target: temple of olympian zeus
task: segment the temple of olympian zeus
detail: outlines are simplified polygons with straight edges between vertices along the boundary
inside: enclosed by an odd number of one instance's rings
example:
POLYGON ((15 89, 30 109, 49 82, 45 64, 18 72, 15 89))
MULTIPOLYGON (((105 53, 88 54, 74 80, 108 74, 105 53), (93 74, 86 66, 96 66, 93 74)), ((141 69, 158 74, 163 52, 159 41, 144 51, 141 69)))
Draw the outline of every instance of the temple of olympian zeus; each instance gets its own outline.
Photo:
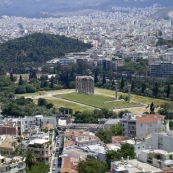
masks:
MULTIPOLYGON (((115 100, 119 101, 118 100, 118 85, 116 81, 115 83, 115 100)), ((129 104, 131 100, 130 96, 131 92, 131 85, 128 85, 128 100, 129 104)))
POLYGON ((76 92, 80 94, 84 93, 87 94, 94 94, 94 78, 91 76, 76 76, 76 92))

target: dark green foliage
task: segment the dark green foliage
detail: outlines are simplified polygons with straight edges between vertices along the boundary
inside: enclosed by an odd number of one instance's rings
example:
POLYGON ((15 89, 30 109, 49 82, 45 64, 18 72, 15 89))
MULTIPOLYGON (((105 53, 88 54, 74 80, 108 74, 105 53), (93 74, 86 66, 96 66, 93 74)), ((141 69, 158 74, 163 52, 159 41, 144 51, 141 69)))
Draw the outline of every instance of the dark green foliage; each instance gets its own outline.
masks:
POLYGON ((37 79, 37 77, 36 72, 37 74, 36 70, 32 69, 31 70, 31 71, 29 75, 29 79, 33 78, 37 79))
POLYGON ((40 98, 38 100, 38 106, 47 106, 47 102, 46 99, 40 98))
POLYGON ((19 87, 18 85, 15 91, 15 94, 22 94, 26 93, 26 87, 24 86, 19 85, 19 87))
POLYGON ((123 157, 125 159, 127 159, 127 156, 129 156, 129 159, 134 159, 135 157, 134 147, 132 145, 125 143, 127 144, 122 144, 121 147, 121 149, 116 151, 112 150, 108 150, 106 154, 106 162, 108 166, 109 169, 110 167, 110 163, 114 161, 118 161, 122 159, 120 158, 123 157))
POLYGON ((143 82, 142 87, 141 93, 145 93, 144 92, 146 88, 146 84, 144 83, 143 82))
POLYGON ((18 85, 23 85, 24 83, 22 76, 20 74, 19 81, 18 85))
POLYGON ((125 65, 119 68, 120 71, 127 71, 131 73, 131 74, 142 75, 147 76, 149 73, 149 69, 148 60, 141 60, 138 62, 132 62, 128 60, 128 61, 125 62, 125 65))
POLYGON ((48 165, 44 163, 40 162, 41 163, 37 163, 32 166, 31 166, 30 170, 25 171, 28 173, 48 173, 49 171, 49 165, 48 165))
MULTIPOLYGON (((9 99, 4 101, 2 107, 2 115, 7 116, 23 117, 26 116, 34 116, 39 114, 43 114, 45 116, 51 116, 53 115, 52 111, 51 111, 44 106, 40 107, 35 104, 32 99, 28 98, 26 99, 23 97, 19 97, 21 98, 13 99, 9 99)), ((51 107, 51 105, 48 106, 51 107)))
POLYGON ((168 84, 167 89, 166 93, 167 91, 167 98, 169 98, 170 92, 170 84, 168 84))
POLYGON ((111 141, 112 136, 122 136, 123 129, 121 125, 117 124, 118 125, 114 125, 109 128, 111 129, 107 129, 105 130, 101 128, 100 128, 96 134, 96 135, 99 139, 105 143, 110 143, 111 141))
POLYGON ((150 111, 153 112, 154 112, 155 108, 155 106, 153 102, 150 104, 150 111))
POLYGON ((166 45, 170 48, 173 47, 173 40, 167 40, 160 38, 156 44, 156 46, 166 45))
POLYGON ((103 72, 103 82, 102 80, 103 84, 103 86, 106 82, 105 72, 103 72))
POLYGON ((87 157, 89 158, 84 161, 80 161, 78 166, 79 170, 78 169, 79 173, 106 173, 107 169, 106 164, 102 162, 96 160, 96 159, 91 158, 87 157))
POLYGON ((124 80, 122 76, 121 81, 121 87, 120 85, 121 91, 124 87, 124 80))
POLYGON ((155 82, 155 85, 153 89, 153 96, 156 97, 157 97, 158 92, 159 92, 158 84, 159 83, 155 82))
MULTIPOLYGON (((0 56, 0 60, 9 68, 7 69, 12 68, 15 73, 21 71, 19 72, 24 73, 25 71, 25 67, 35 66, 40 66, 40 64, 44 63, 47 61, 56 57, 61 57, 65 56, 66 53, 73 52, 78 52, 85 51, 89 48, 91 48, 91 44, 86 44, 81 41, 74 39, 68 38, 64 36, 47 34, 38 33, 34 33, 34 34, 24 37, 23 37, 8 41, 4 43, 0 44, 0 49, 1 51, 0 56)), ((0 72, 2 71, 1 69, 0 72)))
POLYGON ((94 111, 90 111, 76 112, 75 113, 73 116, 75 117, 75 123, 98 123, 98 118, 117 118, 117 114, 114 112, 104 108, 100 109, 102 110, 95 109, 94 111))

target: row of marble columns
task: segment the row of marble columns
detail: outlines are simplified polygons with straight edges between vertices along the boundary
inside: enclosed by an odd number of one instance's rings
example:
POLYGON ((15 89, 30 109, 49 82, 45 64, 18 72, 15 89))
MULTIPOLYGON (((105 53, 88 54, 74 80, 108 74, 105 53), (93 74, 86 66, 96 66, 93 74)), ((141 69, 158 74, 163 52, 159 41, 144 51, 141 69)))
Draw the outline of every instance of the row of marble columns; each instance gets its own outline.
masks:
MULTIPOLYGON (((115 100, 118 100, 118 85, 116 81, 115 86, 115 100)), ((131 100, 130 96, 131 92, 131 85, 128 85, 128 100, 129 104, 131 100)))
POLYGON ((89 78, 77 78, 76 81, 76 92, 80 94, 84 93, 87 94, 94 94, 94 80, 89 78))

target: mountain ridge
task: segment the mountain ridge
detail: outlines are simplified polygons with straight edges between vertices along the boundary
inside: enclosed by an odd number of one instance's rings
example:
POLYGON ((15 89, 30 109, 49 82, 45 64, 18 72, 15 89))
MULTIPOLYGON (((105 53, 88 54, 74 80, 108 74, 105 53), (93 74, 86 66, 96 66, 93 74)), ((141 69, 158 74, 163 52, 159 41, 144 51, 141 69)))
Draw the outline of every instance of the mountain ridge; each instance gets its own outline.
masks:
POLYGON ((86 9, 107 10, 111 9, 112 6, 133 7, 146 7, 151 6, 155 4, 158 4, 162 6, 173 6, 173 0, 165 0, 167 1, 159 0, 48 0, 50 1, 44 0, 24 0, 26 1, 20 0, 0 0, 0 15, 7 15, 11 16, 12 15, 16 16, 31 17, 42 17, 38 15, 42 12, 48 13, 57 12, 61 12, 74 11, 86 9))

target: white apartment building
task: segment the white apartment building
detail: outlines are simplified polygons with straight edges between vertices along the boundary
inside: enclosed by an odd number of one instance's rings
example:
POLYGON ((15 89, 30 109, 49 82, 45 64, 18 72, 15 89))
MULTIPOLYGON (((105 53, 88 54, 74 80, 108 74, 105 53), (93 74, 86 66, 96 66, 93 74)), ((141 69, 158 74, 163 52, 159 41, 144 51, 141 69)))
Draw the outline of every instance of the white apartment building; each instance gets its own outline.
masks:
POLYGON ((156 132, 160 132, 165 131, 165 127, 167 127, 163 124, 164 122, 164 118, 166 117, 161 115, 155 114, 149 114, 145 115, 140 116, 142 117, 137 117, 136 122, 136 137, 140 139, 144 140, 151 134, 156 132))
POLYGON ((150 76, 155 77, 162 77, 169 76, 173 76, 173 62, 166 61, 168 62, 158 61, 160 62, 155 62, 151 63, 150 68, 150 76))
POLYGON ((123 133, 125 136, 134 137, 136 136, 136 119, 138 116, 134 114, 130 113, 126 113, 124 114, 123 115, 121 120, 120 121, 121 126, 122 124, 123 129, 123 133))
POLYGON ((173 150, 173 133, 172 131, 168 131, 165 133, 166 132, 158 133, 153 133, 151 137, 149 138, 148 138, 147 142, 147 146, 149 146, 153 149, 159 149, 164 150, 168 152, 172 152, 173 150))
POLYGON ((18 156, 12 156, 8 157, 0 156, 0 173, 26 173, 26 172, 25 168, 26 170, 25 158, 18 156))

